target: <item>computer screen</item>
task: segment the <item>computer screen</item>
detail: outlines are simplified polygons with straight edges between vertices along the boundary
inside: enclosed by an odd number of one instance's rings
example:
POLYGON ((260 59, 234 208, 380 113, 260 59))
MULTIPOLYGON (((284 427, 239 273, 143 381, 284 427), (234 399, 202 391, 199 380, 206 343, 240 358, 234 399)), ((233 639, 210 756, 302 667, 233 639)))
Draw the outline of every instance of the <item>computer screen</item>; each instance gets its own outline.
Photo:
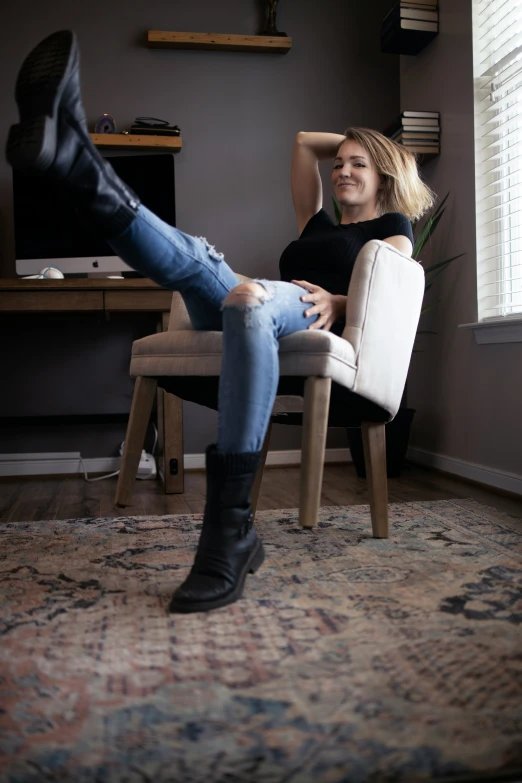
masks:
MULTIPOLYGON (((130 269, 113 251, 87 217, 74 207, 74 200, 68 190, 61 185, 50 182, 44 177, 27 176, 13 169, 13 195, 16 263, 16 272, 20 275, 36 274, 45 266, 53 264, 65 274, 81 274, 101 272, 121 272, 130 269)), ((159 154, 143 154, 107 157, 117 174, 139 197, 141 202, 169 224, 175 226, 175 199, 174 154, 163 153, 159 154)))

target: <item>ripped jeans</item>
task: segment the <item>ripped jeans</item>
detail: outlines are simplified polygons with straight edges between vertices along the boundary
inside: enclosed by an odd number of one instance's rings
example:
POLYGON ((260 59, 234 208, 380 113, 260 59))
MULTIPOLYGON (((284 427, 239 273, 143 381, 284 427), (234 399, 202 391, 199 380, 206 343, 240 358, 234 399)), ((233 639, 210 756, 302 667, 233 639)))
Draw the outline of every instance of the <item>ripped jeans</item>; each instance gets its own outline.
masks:
POLYGON ((202 237, 193 237, 167 224, 141 204, 136 217, 123 234, 108 241, 112 248, 129 266, 166 288, 181 293, 194 330, 223 331, 223 356, 219 387, 218 449, 224 453, 252 452, 261 450, 277 390, 279 377, 278 339, 294 332, 306 329, 318 316, 305 317, 304 312, 313 305, 300 301, 306 290, 294 284, 280 281, 253 280, 266 290, 265 297, 248 297, 247 302, 224 303, 225 298, 240 282, 221 254, 202 237))

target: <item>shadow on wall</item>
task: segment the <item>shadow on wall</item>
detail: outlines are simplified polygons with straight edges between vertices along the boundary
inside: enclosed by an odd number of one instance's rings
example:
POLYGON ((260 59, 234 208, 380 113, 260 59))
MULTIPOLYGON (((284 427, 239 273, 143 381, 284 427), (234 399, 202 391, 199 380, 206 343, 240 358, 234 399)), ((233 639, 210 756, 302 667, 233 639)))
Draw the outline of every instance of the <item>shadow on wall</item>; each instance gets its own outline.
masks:
POLYGON ((13 216, 11 184, 11 175, 0 186, 0 277, 16 277, 13 226, 13 216))
POLYGON ((10 179, 8 179, 9 187, 0 187, 0 277, 5 278, 16 278, 15 263, 14 239, 12 229, 12 223, 13 219, 11 201, 12 203, 12 196, 10 188, 10 179))
POLYGON ((267 0, 257 0, 256 8, 258 15, 258 30, 264 29, 268 14, 268 5, 267 0))

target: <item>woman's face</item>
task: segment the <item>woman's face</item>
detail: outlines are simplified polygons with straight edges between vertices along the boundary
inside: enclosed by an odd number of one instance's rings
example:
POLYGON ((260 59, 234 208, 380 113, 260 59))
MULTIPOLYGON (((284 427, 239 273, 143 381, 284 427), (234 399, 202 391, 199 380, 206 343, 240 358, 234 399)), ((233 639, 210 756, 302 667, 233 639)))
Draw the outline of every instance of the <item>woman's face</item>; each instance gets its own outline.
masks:
POLYGON ((379 175, 368 153, 359 143, 353 140, 348 140, 341 145, 333 164, 332 181, 334 189, 334 194, 340 206, 376 206, 378 190, 382 187, 382 179, 379 175))

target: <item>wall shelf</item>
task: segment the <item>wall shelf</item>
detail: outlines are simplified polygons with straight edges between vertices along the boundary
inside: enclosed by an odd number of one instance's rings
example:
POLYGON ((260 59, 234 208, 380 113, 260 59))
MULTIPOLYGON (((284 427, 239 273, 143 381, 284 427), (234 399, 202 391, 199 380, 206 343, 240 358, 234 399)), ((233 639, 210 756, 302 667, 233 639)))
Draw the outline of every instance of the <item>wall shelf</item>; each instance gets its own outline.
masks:
POLYGON ((398 143, 410 152, 415 154, 418 164, 422 165, 439 156, 440 152, 440 112, 434 111, 421 111, 405 110, 383 131, 383 135, 398 143))
POLYGON ((148 30, 147 43, 150 48, 166 48, 189 49, 218 50, 256 52, 278 54, 285 54, 291 49, 292 41, 291 37, 252 36, 228 34, 221 34, 190 32, 177 32, 148 30))
POLYGON ((179 152, 182 148, 182 140, 181 136, 172 136, 128 134, 94 134, 89 134, 92 141, 96 146, 123 149, 165 149, 171 152, 179 152))
POLYGON ((439 17, 437 0, 432 1, 414 9, 400 2, 387 13, 383 20, 381 30, 381 52, 414 56, 420 53, 439 33, 439 17))

